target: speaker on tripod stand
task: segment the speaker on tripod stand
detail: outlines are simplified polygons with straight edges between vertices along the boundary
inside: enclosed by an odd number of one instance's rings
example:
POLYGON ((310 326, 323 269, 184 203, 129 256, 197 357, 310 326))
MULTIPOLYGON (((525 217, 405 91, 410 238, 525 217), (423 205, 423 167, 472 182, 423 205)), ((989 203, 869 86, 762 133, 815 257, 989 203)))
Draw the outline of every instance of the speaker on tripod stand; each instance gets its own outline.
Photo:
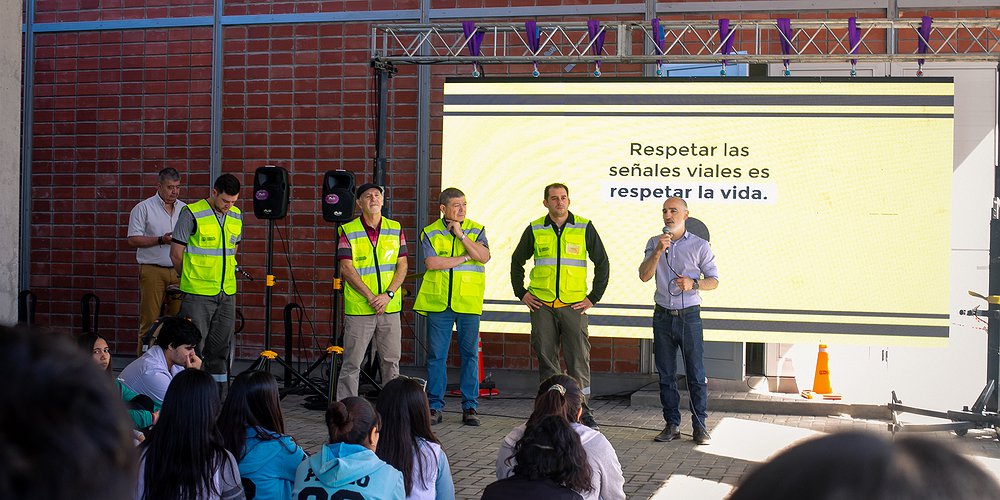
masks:
POLYGON ((271 325, 272 291, 275 281, 273 274, 273 240, 274 220, 283 218, 287 215, 291 189, 288 173, 284 168, 269 165, 256 169, 254 176, 254 213, 257 218, 268 221, 266 254, 264 349, 249 369, 269 371, 271 361, 276 361, 285 368, 285 373, 294 377, 322 397, 328 397, 325 391, 306 377, 296 371, 290 364, 271 349, 271 325))

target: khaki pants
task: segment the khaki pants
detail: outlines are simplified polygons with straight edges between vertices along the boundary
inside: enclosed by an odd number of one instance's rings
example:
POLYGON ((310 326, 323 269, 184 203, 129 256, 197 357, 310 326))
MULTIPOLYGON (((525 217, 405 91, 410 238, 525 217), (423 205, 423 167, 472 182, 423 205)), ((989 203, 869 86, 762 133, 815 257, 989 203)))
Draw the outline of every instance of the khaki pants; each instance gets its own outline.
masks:
POLYGON ((579 382, 584 394, 589 396, 591 392, 590 347, 588 328, 588 316, 570 307, 554 308, 543 304, 538 310, 530 312, 531 326, 531 344, 537 354, 541 382, 554 375, 562 373, 559 357, 560 346, 567 365, 567 373, 579 382))
POLYGON ((339 375, 336 396, 338 400, 351 396, 358 396, 360 367, 370 343, 374 337, 376 348, 381 360, 381 372, 383 384, 397 377, 399 373, 399 362, 401 354, 401 337, 400 313, 363 316, 345 315, 343 363, 339 375))
POLYGON ((137 348, 137 355, 142 355, 142 338, 154 321, 161 316, 163 303, 167 303, 166 315, 176 315, 180 307, 180 300, 168 297, 166 293, 167 286, 176 285, 180 282, 176 272, 173 268, 167 268, 150 264, 140 264, 139 273, 139 288, 140 296, 139 309, 140 315, 137 348))

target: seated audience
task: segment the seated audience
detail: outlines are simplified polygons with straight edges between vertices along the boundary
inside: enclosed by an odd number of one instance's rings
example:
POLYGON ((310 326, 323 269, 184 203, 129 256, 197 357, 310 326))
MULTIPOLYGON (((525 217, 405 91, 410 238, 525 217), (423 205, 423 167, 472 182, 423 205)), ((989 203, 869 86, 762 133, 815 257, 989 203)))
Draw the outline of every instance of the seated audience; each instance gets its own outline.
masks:
POLYGON ((503 479, 510 476, 517 461, 515 456, 515 446, 527 429, 547 416, 555 415, 561 416, 570 422, 573 429, 579 436, 587 455, 590 466, 593 472, 591 476, 591 488, 588 492, 577 490, 587 499, 598 500, 624 499, 624 478, 619 460, 615 451, 608 439, 601 433, 579 423, 585 398, 577 381, 566 374, 557 374, 544 381, 540 386, 534 405, 534 409, 527 422, 511 431, 502 441, 496 463, 496 479, 503 479))
POLYGON ((307 456, 304 452, 285 432, 284 421, 280 405, 278 385, 273 375, 263 371, 248 371, 237 376, 230 389, 218 421, 218 426, 227 450, 238 458, 240 475, 246 485, 247 479, 255 485, 255 500, 287 500, 291 498, 291 492, 297 468, 307 456))
POLYGON ((158 421, 140 447, 139 479, 135 499, 140 500, 245 500, 236 459, 224 446, 216 425, 220 404, 216 384, 210 373, 188 368, 174 376, 166 392, 158 421))
POLYGON ((914 436, 902 436, 893 441, 871 433, 845 432, 824 436, 801 443, 781 453, 746 475, 731 495, 729 500, 783 500, 800 499, 823 500, 855 499, 878 500, 964 500, 1000 498, 1000 488, 994 478, 972 461, 952 450, 949 444, 941 440, 932 441, 914 436))
POLYGON ((171 317, 162 319, 162 326, 153 346, 140 357, 131 362, 122 372, 119 378, 129 388, 137 393, 146 395, 161 404, 172 378, 187 368, 201 369, 202 360, 195 354, 195 348, 203 336, 192 322, 183 318, 171 317))
MULTIPOLYGON (((137 430, 145 430, 152 426, 155 421, 156 414, 159 410, 159 404, 147 396, 136 393, 123 384, 120 380, 115 379, 114 381, 123 401, 128 405, 128 411, 133 423, 133 427, 137 430)), ((111 376, 112 374, 110 349, 107 340, 102 336, 93 332, 88 332, 77 337, 77 343, 86 353, 90 354, 99 367, 111 376)))
POLYGON ((67 500, 85 498, 116 500, 132 499, 134 493, 136 453, 125 407, 106 375, 66 337, 48 331, 0 325, 0 378, 3 382, 0 399, 0 499, 24 499, 67 500))
POLYGON ((559 415, 548 415, 528 426, 514 448, 515 465, 512 476, 487 486, 482 497, 483 500, 515 499, 519 500, 582 499, 580 492, 586 492, 592 489, 591 468, 578 434, 564 417, 559 415))
POLYGON ((404 479, 400 472, 377 457, 374 451, 379 440, 380 426, 379 415, 368 401, 359 397, 347 397, 340 401, 331 403, 326 412, 326 422, 329 434, 329 444, 324 445, 320 451, 301 464, 297 471, 293 494, 295 499, 333 498, 405 499, 404 479))
POLYGON ((421 383, 412 378, 398 377, 384 385, 375 408, 382 418, 380 437, 376 451, 377 455, 402 473, 407 499, 453 499, 456 495, 448 460, 431 428, 430 410, 428 400, 421 383))

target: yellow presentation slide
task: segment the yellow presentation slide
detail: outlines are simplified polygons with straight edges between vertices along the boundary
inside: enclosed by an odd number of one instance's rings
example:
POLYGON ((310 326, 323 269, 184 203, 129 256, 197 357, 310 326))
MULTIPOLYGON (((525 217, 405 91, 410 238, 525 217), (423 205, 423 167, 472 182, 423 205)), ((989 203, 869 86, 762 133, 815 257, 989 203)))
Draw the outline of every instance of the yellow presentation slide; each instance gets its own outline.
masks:
POLYGON ((591 336, 650 338, 654 284, 637 278, 647 240, 662 232, 661 204, 672 195, 686 199, 690 210, 689 229, 709 238, 720 276, 719 289, 701 293, 706 340, 764 342, 816 341, 922 345, 943 344, 948 338, 949 272, 954 86, 950 78, 883 79, 747 78, 586 80, 456 79, 446 81, 444 96, 442 187, 454 186, 466 192, 470 218, 485 225, 493 260, 487 264, 487 290, 481 330, 485 332, 530 333, 528 309, 512 293, 510 256, 528 223, 547 214, 542 204, 544 186, 558 181, 569 186, 570 211, 592 221, 609 252, 611 280, 601 302, 588 312, 591 336))

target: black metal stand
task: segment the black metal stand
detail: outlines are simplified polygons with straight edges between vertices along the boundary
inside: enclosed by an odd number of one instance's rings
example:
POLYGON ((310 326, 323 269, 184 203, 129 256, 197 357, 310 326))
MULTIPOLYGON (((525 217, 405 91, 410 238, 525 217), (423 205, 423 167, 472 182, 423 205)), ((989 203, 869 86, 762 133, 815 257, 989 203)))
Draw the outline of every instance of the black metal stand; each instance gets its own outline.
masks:
POLYGON ((266 250, 265 315, 264 340, 264 349, 248 370, 257 370, 270 371, 270 362, 275 361, 285 368, 286 376, 290 375, 322 397, 329 398, 327 392, 309 379, 296 371, 292 366, 271 349, 271 323, 272 289, 274 285, 273 266, 273 236, 274 220, 269 218, 268 223, 266 250))
MULTIPOLYGON (((893 390, 892 401, 888 406, 892 413, 892 421, 889 425, 889 430, 894 433, 900 431, 953 431, 959 436, 965 435, 970 428, 992 428, 1000 433, 1000 414, 997 413, 1000 394, 997 389, 998 379, 1000 375, 1000 165, 994 165, 994 195, 990 226, 989 271, 989 297, 970 291, 970 295, 986 300, 988 306, 988 310, 959 310, 961 315, 987 317, 987 369, 986 384, 971 408, 967 406, 961 411, 950 410, 940 411, 904 406, 893 390), (898 421, 898 413, 911 413, 951 420, 951 423, 929 424, 906 424, 898 421)), ((1000 105, 1000 64, 997 65, 996 78, 998 93, 995 97, 995 105, 1000 105)), ((999 149, 994 159, 1000 158, 999 149)), ((1000 127, 1000 116, 998 116, 998 127, 1000 127)), ((1000 143, 996 144, 1000 150, 1000 143)))

